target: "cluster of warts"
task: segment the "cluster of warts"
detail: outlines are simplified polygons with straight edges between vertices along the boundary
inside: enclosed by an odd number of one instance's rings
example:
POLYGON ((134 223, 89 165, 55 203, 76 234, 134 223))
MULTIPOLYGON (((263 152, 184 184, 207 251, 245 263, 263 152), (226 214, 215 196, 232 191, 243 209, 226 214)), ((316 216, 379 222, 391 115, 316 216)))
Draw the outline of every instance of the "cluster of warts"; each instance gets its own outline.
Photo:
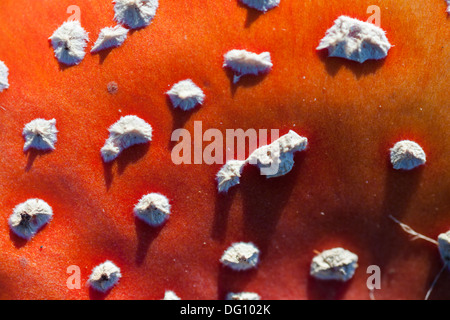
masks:
MULTIPOLYGON (((391 46, 382 29, 371 24, 341 15, 320 42, 317 50, 327 49, 329 56, 340 57, 362 63, 370 59, 382 59, 386 57, 391 46)), ((226 192, 231 187, 238 184, 244 165, 249 164, 255 165, 263 172, 275 163, 277 170, 265 176, 271 178, 287 174, 293 168, 293 152, 305 150, 309 141, 292 131, 269 144, 256 149, 245 161, 235 160, 228 161, 217 174, 218 192, 226 192)), ((152 135, 152 126, 136 116, 131 115, 123 117, 109 128, 110 135, 101 150, 101 154, 105 162, 115 159, 121 151, 135 144, 151 141, 152 135)), ((317 254, 312 260, 310 268, 310 275, 321 280, 347 281, 352 278, 358 265, 358 255, 342 248, 334 248, 317 254)), ((56 57, 62 64, 73 65, 80 63, 86 55, 84 51, 89 40, 88 34, 81 26, 78 20, 64 22, 50 38, 56 57)), ((29 241, 53 216, 52 208, 42 199, 30 199, 15 207, 8 221, 11 229, 17 235, 29 241)), ((230 68, 235 74, 233 80, 234 84, 244 75, 257 75, 269 71, 273 66, 269 52, 255 53, 244 50, 233 49, 225 54, 223 67, 230 68)), ((114 0, 115 21, 132 29, 142 28, 150 24, 154 17, 158 6, 158 0, 114 0)), ((40 150, 54 150, 57 139, 56 119, 47 120, 38 118, 26 124, 23 130, 23 136, 25 140, 24 151, 33 148, 40 150)), ((158 193, 151 193, 143 196, 135 206, 134 212, 137 217, 152 226, 160 226, 169 218, 171 206, 167 197, 158 193)), ((226 249, 219 261, 225 266, 237 271, 255 269, 259 263, 260 250, 252 243, 236 242, 226 249)), ((390 150, 391 163, 394 169, 410 170, 426 163, 425 151, 414 141, 404 140, 396 143, 390 150)), ((190 80, 186 79, 175 84, 166 92, 175 108, 189 110, 203 103, 205 96, 201 89, 190 80)), ((105 293, 116 285, 122 276, 120 268, 108 260, 93 269, 89 281, 92 288, 105 293)), ((126 38, 129 30, 121 25, 103 28, 90 52, 94 52, 122 45, 126 38)), ((450 231, 439 235, 437 241, 420 234, 391 216, 406 232, 417 238, 425 239, 437 245, 445 266, 440 273, 450 265, 450 231)), ((280 0, 239 0, 250 8, 265 12, 279 5, 280 0)), ((252 292, 230 293, 225 298, 229 300, 260 300, 260 295, 252 292)), ((0 61, 0 93, 9 87, 8 78, 9 71, 4 62, 0 61)), ((163 300, 177 300, 181 299, 172 291, 166 291, 163 300)), ((446 0, 448 4, 450 14, 450 1, 446 0)))
MULTIPOLYGON (((88 32, 83 28, 78 20, 65 21, 53 34, 49 39, 53 47, 55 56, 59 62, 69 66, 78 64, 85 58, 85 49, 89 40, 88 32)), ((158 6, 158 0, 115 0, 114 11, 115 11, 114 20, 121 24, 125 25, 131 29, 136 29, 144 27, 150 24, 154 17, 158 6)), ((117 25, 113 27, 106 27, 101 30, 95 43, 91 49, 91 53, 95 53, 99 51, 120 46, 123 44, 127 37, 129 30, 121 25, 117 25)), ((1 68, 0 70, 0 92, 1 90, 1 68)))
POLYGON ((288 133, 268 145, 260 147, 250 154, 248 158, 242 161, 238 160, 229 160, 219 171, 216 176, 218 192, 227 192, 231 187, 240 183, 240 179, 243 168, 246 164, 251 164, 257 166, 260 170, 261 174, 266 176, 266 178, 272 178, 281 176, 286 174, 292 170, 294 164, 293 153, 304 150, 308 144, 307 138, 301 136, 291 130, 288 133))
MULTIPOLYGON (((218 192, 226 192, 233 186, 239 184, 243 169, 246 164, 252 164, 257 166, 260 170, 261 174, 266 176, 266 178, 272 178, 281 176, 286 174, 292 170, 294 164, 293 155, 295 152, 304 150, 308 145, 308 140, 291 130, 289 133, 281 137, 268 145, 260 147, 250 154, 246 160, 229 160, 219 171, 216 176, 218 192)), ((396 143, 390 150, 391 163, 394 169, 401 170, 411 170, 426 163, 426 155, 422 148, 415 142, 408 140, 403 140, 396 143)))

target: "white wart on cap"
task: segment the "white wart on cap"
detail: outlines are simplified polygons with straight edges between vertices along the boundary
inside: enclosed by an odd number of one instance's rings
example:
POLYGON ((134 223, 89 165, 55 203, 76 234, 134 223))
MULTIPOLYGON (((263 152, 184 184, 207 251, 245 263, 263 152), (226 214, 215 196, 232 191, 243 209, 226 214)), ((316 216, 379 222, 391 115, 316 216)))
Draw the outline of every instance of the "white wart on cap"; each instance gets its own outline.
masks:
POLYGON ((43 200, 35 198, 36 199, 29 199, 26 201, 17 205, 13 210, 13 214, 9 218, 8 222, 11 229, 15 234, 22 238, 29 240, 39 231, 39 229, 49 222, 53 216, 52 208, 43 200))
POLYGON ((249 7, 257 10, 263 12, 265 12, 271 9, 276 7, 280 4, 280 0, 240 0, 241 2, 249 7))
POLYGON ((31 148, 39 150, 54 150, 57 139, 56 119, 47 120, 39 118, 33 120, 25 125, 22 134, 25 140, 23 150, 26 151, 31 148))
POLYGON ((314 257, 310 267, 310 275, 315 278, 322 280, 335 280, 344 282, 350 280, 353 276, 357 267, 358 257, 356 254, 342 248, 333 248, 335 249, 326 250, 314 257))
POLYGON ((158 6, 158 0, 114 0, 113 2, 115 3, 114 8, 115 13, 114 18, 119 23, 126 25, 132 29, 135 29, 145 27, 150 24, 154 17, 155 17, 158 6))
POLYGON ((282 176, 291 171, 294 165, 294 153, 298 151, 302 151, 306 149, 308 145, 308 139, 299 135, 291 129, 289 132, 268 145, 257 148, 248 158, 246 162, 257 166, 260 170, 261 174, 266 176, 266 178, 272 178, 282 176))
POLYGON ((85 49, 89 40, 88 34, 82 27, 78 20, 64 22, 53 34, 50 38, 52 46, 53 47, 55 56, 59 62, 70 66, 79 64, 85 56, 85 49))
POLYGON ((448 232, 440 234, 438 237, 438 246, 440 254, 442 259, 447 265, 450 269, 450 231, 448 231, 448 232))
POLYGON ((145 143, 151 141, 152 135, 152 127, 142 119, 136 116, 132 115, 122 117, 108 129, 110 133, 109 139, 116 145, 122 149, 125 149, 131 146, 136 144, 145 143))
POLYGON ((171 212, 170 210, 171 208, 169 201, 164 195, 157 193, 149 193, 151 194, 144 195, 134 207, 134 212, 136 216, 147 223, 152 226, 160 226, 168 219, 171 212))
POLYGON ((421 165, 425 164, 426 160, 426 155, 424 151, 418 143, 408 140, 403 140, 396 143, 393 148, 390 149, 390 159, 394 169, 409 170, 413 169, 421 165))
POLYGON ((114 27, 108 27, 101 29, 98 38, 95 43, 91 50, 92 53, 100 51, 105 49, 117 47, 123 44, 126 39, 129 30, 121 26, 118 25, 114 27))
POLYGON ((226 299, 227 300, 261 300, 261 298, 257 293, 249 292, 241 292, 235 293, 231 292, 227 294, 226 299))
POLYGON ((93 269, 88 281, 91 287, 98 291, 103 292, 107 291, 117 284, 119 280, 122 276, 119 268, 111 261, 108 260, 103 263, 97 266, 93 269))
POLYGON ((204 92, 190 79, 186 79, 174 84, 170 90, 166 92, 175 108, 179 108, 186 111, 191 109, 198 105, 203 103, 205 96, 204 92))
POLYGON ((0 61, 0 92, 1 92, 6 89, 9 88, 9 84, 8 80, 9 70, 8 68, 3 61, 0 61))
POLYGON ((109 162, 113 160, 125 149, 133 145, 149 142, 152 138, 152 126, 142 119, 133 115, 129 115, 120 118, 117 122, 110 126, 108 130, 110 132, 109 136, 101 150, 101 154, 105 162, 109 162))
POLYGON ((269 52, 263 52, 259 54, 251 52, 244 50, 240 50, 234 49, 227 52, 224 56, 224 62, 223 67, 227 67, 234 71, 235 74, 233 80, 236 84, 243 75, 256 75, 267 72, 271 69, 273 65, 271 61, 271 57, 269 52))
POLYGON ((327 49, 330 57, 339 57, 355 61, 362 63, 370 59, 382 59, 386 57, 391 46, 385 34, 385 31, 376 25, 345 16, 341 16, 334 21, 334 25, 326 31, 325 37, 321 40, 317 50, 327 49))
POLYGON ((177 296, 175 292, 173 291, 167 290, 169 291, 165 291, 165 294, 163 299, 161 300, 181 300, 181 298, 177 296))
POLYGON ((227 192, 231 187, 240 183, 240 179, 244 165, 247 162, 238 160, 228 160, 225 164, 219 171, 216 175, 217 186, 219 192, 227 192))
POLYGON ((241 271, 255 268, 259 262, 259 249, 252 243, 239 242, 231 245, 224 253, 220 260, 223 265, 237 271, 241 271))

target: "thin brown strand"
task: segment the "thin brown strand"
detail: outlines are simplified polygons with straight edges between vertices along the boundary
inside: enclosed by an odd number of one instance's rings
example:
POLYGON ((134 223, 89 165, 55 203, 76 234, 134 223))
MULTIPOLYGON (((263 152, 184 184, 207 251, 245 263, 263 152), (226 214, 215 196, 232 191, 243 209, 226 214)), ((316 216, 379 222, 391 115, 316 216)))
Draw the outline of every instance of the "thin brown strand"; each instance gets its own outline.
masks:
POLYGON ((434 244, 435 244, 437 247, 438 243, 437 241, 426 236, 415 231, 409 226, 401 222, 395 218, 391 215, 388 216, 395 222, 400 225, 403 230, 407 233, 413 236, 412 239, 412 240, 421 239, 425 240, 434 244))

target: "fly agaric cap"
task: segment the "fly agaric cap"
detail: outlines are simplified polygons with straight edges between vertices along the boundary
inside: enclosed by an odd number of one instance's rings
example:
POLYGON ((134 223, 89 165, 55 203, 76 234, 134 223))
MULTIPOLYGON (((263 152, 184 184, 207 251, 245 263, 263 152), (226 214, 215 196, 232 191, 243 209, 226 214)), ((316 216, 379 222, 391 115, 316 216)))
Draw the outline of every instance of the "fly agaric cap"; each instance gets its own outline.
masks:
MULTIPOLYGON (((3 220, 0 236, 0 297, 13 300, 46 299, 88 300, 155 299, 180 297, 184 300, 261 299, 361 300, 423 300, 447 257, 445 232, 449 226, 450 150, 448 96, 450 24, 447 1, 386 0, 381 2, 324 0, 305 1, 271 0, 188 1, 128 0, 103 1, 81 0, 73 1, 0 1, 0 179, 3 220), (54 216, 38 229, 29 223, 31 214, 10 216, 26 199, 40 199, 49 205, 54 216), (423 245, 410 234, 405 234, 390 216, 431 238, 433 243, 423 245), (368 266, 379 265, 381 290, 367 288, 368 266), (353 254, 321 256, 310 275, 313 257, 336 247, 353 254), (142 197, 157 192, 169 201, 143 201, 143 207, 137 206, 142 197), (94 268, 107 260, 114 263, 87 282, 94 268), (334 270, 341 270, 338 281, 314 278, 336 276, 334 270), (26 125, 37 119, 46 120, 24 130, 26 125), (17 234, 17 226, 28 234, 26 239, 17 234)), ((450 300, 447 267, 428 298, 450 300)))

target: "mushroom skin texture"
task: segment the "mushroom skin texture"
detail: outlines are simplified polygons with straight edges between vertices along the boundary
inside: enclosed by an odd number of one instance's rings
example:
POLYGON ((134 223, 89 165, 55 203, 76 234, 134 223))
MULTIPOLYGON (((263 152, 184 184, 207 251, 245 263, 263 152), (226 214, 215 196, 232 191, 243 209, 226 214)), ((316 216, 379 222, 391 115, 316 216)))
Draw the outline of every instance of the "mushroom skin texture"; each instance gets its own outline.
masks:
MULTIPOLYGON (((48 38, 69 16, 67 9, 74 1, 37 1, 17 0, 0 2, 0 59, 9 67, 9 88, 0 93, 1 154, 0 201, 3 214, 0 223, 0 299, 163 299, 165 291, 172 290, 182 299, 224 299, 229 292, 255 292, 263 299, 369 299, 371 295, 366 285, 368 265, 380 266, 382 288, 373 292, 375 299, 422 299, 442 265, 437 247, 423 241, 413 241, 387 216, 391 215, 433 239, 450 228, 450 173, 447 166, 450 156, 448 96, 450 23, 444 1, 387 0, 380 3, 381 25, 393 46, 386 59, 358 64, 314 50, 336 18, 343 14, 366 21, 370 16, 366 9, 374 2, 326 0, 309 2, 282 0, 279 6, 262 14, 235 1, 161 0, 150 26, 131 32, 122 46, 90 55, 91 41, 84 59, 76 66, 68 67, 57 62, 48 38), (309 139, 309 149, 294 156, 295 164, 290 174, 272 179, 261 176, 256 168, 245 166, 241 183, 226 194, 218 194, 214 176, 223 164, 173 164, 171 133, 181 127, 194 134, 194 121, 201 121, 203 130, 215 127, 225 134, 225 129, 280 129, 280 136, 292 129, 309 139), (155 132, 151 143, 130 147, 111 163, 103 163, 100 153, 111 125, 124 115, 136 115, 151 124, 155 132), (340 246, 359 255, 358 268, 352 280, 345 284, 313 280, 309 275, 310 260, 320 251, 340 246), (23 241, 10 231, 7 219, 15 206, 29 198, 43 198, 55 212, 51 224, 43 228, 31 241, 23 241), (232 49, 271 53, 273 68, 265 75, 244 76, 234 85, 232 72, 223 68, 223 54, 232 49), (34 118, 57 119, 59 140, 54 151, 23 151, 22 127, 34 118), (133 216, 133 207, 143 194, 156 191, 169 197, 173 215, 163 227, 152 228, 133 216), (254 242, 262 252, 257 270, 236 273, 221 266, 219 260, 226 248, 236 241, 254 242), (427 164, 408 172, 394 170, 389 161, 389 149, 403 138, 418 142, 427 154, 427 164), (189 112, 174 110, 165 93, 173 83, 189 78, 203 89, 206 97, 203 105, 189 112), (94 291, 85 285, 93 268, 106 260, 114 261, 123 274, 119 283, 106 294, 94 291), (68 267, 78 265, 82 284, 79 289, 68 289, 68 267), (111 95, 106 88, 113 80, 119 89, 111 95)), ((108 1, 78 0, 82 27, 95 39, 101 29, 115 24, 113 4, 108 1)), ((429 299, 450 299, 450 272, 443 272, 429 299)))

